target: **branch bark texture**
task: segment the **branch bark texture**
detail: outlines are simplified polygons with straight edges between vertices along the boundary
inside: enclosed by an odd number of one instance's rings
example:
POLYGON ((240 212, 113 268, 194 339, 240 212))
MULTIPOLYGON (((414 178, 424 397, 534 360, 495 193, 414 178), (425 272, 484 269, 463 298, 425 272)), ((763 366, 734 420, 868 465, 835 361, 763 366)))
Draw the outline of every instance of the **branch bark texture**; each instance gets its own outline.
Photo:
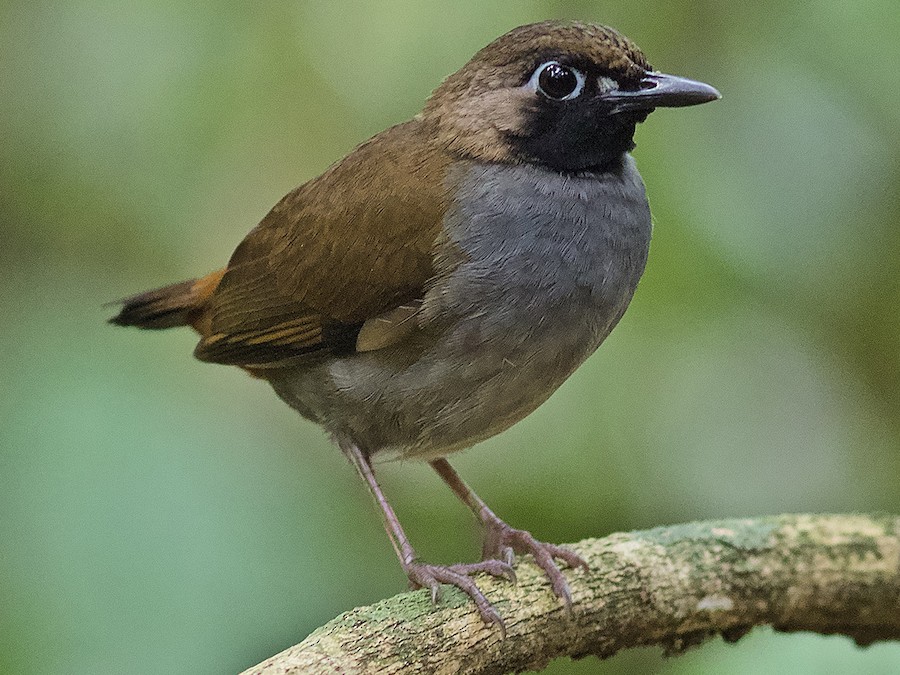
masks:
POLYGON ((658 645, 668 653, 678 653, 717 634, 733 642, 757 625, 771 625, 777 630, 847 635, 861 645, 900 638, 900 516, 787 515, 760 519, 694 523, 587 540, 571 546, 590 564, 591 572, 568 571, 575 608, 570 617, 550 591, 545 577, 526 557, 517 564, 518 585, 484 576, 477 581, 507 623, 508 635, 504 641, 496 629, 485 626, 467 597, 449 586, 437 608, 426 591, 409 592, 340 615, 296 645, 243 673, 257 675, 386 673, 391 674, 458 673, 487 674, 539 669, 555 657, 611 656, 623 648, 658 645))

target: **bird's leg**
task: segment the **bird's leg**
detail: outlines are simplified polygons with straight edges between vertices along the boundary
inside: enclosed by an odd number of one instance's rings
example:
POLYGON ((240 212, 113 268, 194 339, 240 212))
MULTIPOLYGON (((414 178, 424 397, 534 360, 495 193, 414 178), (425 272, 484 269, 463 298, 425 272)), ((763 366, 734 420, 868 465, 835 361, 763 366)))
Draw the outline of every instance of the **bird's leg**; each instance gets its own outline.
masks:
POLYGON ((498 517, 485 503, 463 480, 445 459, 438 459, 429 463, 452 490, 475 514, 485 527, 482 555, 484 560, 496 559, 501 560, 511 565, 514 560, 514 553, 531 554, 539 567, 545 572, 551 583, 554 593, 563 600, 567 609, 571 609, 571 595, 568 584, 554 559, 560 559, 572 568, 579 567, 588 570, 588 564, 575 553, 557 545, 538 541, 527 531, 513 528, 498 517))
POLYGON ((419 561, 393 509, 389 503, 376 479, 368 456, 354 444, 341 442, 341 447, 366 483, 383 513, 385 529, 403 568, 413 588, 430 588, 433 603, 437 603, 440 597, 440 583, 455 585, 472 599, 485 623, 496 624, 505 636, 505 627, 499 615, 474 582, 471 575, 483 572, 515 581, 515 575, 509 563, 493 559, 471 564, 458 564, 446 566, 427 564, 419 561))

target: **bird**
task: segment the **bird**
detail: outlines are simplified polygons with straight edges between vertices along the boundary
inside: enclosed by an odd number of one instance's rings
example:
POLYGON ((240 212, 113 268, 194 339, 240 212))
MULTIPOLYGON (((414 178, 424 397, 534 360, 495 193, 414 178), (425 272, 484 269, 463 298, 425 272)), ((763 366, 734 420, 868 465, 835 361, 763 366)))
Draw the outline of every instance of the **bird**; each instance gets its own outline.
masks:
POLYGON ((534 411, 599 347, 626 311, 646 265, 651 237, 651 216, 644 185, 631 155, 636 127, 656 108, 690 106, 721 98, 711 85, 655 71, 637 45, 613 28, 589 23, 551 20, 517 27, 491 42, 435 89, 419 114, 370 138, 321 174, 286 194, 239 244, 225 267, 204 276, 127 297, 110 323, 147 329, 193 326, 200 338, 193 355, 204 362, 236 366, 269 383, 283 401, 325 430, 350 461, 379 505, 387 533, 412 588, 427 588, 437 604, 443 583, 457 587, 471 598, 482 620, 505 631, 503 620, 476 583, 479 572, 515 581, 514 556, 531 554, 563 606, 571 613, 572 594, 561 567, 588 568, 574 551, 539 540, 499 518, 454 470, 446 457, 502 432, 534 411), (475 515, 483 530, 482 561, 449 565, 428 564, 419 558, 376 478, 375 461, 394 458, 424 460, 475 515))

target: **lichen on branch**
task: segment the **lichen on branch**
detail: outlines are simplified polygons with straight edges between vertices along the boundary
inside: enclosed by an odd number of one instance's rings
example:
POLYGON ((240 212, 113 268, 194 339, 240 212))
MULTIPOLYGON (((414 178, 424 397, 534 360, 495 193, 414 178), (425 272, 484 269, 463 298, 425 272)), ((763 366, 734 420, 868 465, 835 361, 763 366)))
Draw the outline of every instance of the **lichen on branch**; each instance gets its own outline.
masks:
POLYGON ((879 640, 900 640, 900 517, 884 515, 786 515, 766 518, 693 523, 586 540, 571 546, 590 564, 590 572, 567 570, 575 605, 570 617, 550 591, 545 577, 526 557, 517 564, 518 585, 485 576, 477 581, 505 620, 509 634, 504 641, 496 628, 485 626, 467 596, 448 586, 440 604, 434 608, 426 591, 409 592, 340 615, 296 645, 246 671, 244 675, 391 673, 395 674, 454 673, 489 674, 540 669, 555 657, 595 655, 604 659, 625 648, 656 645, 674 654, 718 634, 733 642, 755 626, 768 625, 780 631, 810 631, 822 634, 844 634, 863 646, 879 640))

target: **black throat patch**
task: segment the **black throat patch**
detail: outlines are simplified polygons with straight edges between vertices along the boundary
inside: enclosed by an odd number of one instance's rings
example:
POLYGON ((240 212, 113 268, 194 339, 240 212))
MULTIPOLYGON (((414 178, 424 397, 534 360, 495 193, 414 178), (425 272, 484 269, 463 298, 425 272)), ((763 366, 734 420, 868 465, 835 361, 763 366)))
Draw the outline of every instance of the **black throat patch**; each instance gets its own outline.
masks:
POLYGON ((507 140, 517 156, 529 163, 542 165, 560 172, 602 171, 618 166, 624 154, 634 148, 633 138, 637 124, 645 120, 648 112, 609 114, 609 105, 597 98, 584 100, 568 101, 536 100, 523 112, 524 124, 520 129, 507 135, 507 140))

